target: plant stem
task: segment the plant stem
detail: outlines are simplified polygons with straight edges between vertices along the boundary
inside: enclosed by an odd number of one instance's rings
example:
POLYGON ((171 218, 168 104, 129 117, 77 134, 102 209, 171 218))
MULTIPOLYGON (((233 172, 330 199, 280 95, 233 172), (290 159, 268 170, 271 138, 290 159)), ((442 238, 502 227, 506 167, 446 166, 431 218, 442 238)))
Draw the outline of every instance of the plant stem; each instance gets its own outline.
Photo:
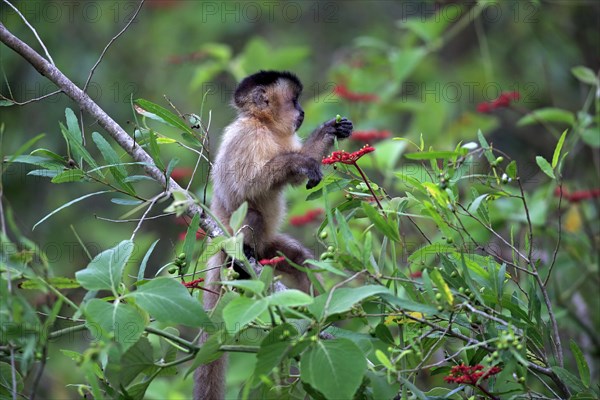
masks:
POLYGON ((554 341, 554 346, 558 363, 562 368, 563 364, 563 356, 561 340, 556 320, 550 299, 546 287, 539 274, 536 266, 532 259, 533 243, 533 228, 529 210, 520 178, 517 178, 517 182, 520 190, 521 197, 525 212, 529 229, 529 250, 528 254, 529 264, 534 274, 534 277, 541 291, 550 319, 552 327, 552 333, 554 341))
POLYGON ((183 339, 178 336, 169 333, 159 329, 157 329, 149 326, 145 328, 146 332, 157 335, 169 340, 186 347, 189 351, 194 353, 198 351, 200 347, 187 340, 183 339))
POLYGON ((372 195, 381 211, 384 212, 384 210, 377 196, 371 186, 366 176, 362 170, 355 161, 353 164, 357 169, 372 195))

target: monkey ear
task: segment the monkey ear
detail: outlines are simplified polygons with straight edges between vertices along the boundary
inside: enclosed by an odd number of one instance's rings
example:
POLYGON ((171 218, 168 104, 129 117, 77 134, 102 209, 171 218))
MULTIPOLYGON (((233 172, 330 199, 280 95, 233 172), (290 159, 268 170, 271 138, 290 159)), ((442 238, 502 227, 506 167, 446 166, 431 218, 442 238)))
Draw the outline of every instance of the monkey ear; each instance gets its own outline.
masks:
POLYGON ((252 100, 255 105, 260 108, 265 108, 269 106, 269 101, 265 87, 261 86, 258 86, 253 90, 252 95, 252 100))

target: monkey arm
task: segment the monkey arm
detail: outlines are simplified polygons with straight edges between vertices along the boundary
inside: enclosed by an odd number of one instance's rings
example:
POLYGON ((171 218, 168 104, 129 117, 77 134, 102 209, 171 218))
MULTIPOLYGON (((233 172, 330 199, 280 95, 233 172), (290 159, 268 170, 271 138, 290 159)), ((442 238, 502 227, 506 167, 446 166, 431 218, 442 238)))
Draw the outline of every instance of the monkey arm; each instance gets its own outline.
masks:
MULTIPOLYGON (((302 266, 305 260, 313 258, 312 252, 305 247, 297 240, 287 235, 282 234, 278 234, 266 244, 263 257, 268 258, 279 256, 279 252, 283 254, 294 263, 302 266)), ((311 284, 307 274, 295 268, 286 261, 277 264, 277 269, 292 277, 296 282, 299 289, 309 294, 311 284)))
POLYGON ((311 188, 317 185, 322 178, 322 173, 320 169, 320 163, 315 158, 301 152, 287 152, 274 157, 266 163, 259 174, 252 181, 255 193, 263 194, 268 191, 279 188, 288 183, 296 185, 301 183, 304 177, 308 178, 307 188, 311 188))
POLYGON ((353 128, 352 122, 345 118, 343 118, 337 123, 335 118, 324 123, 311 134, 304 144, 301 152, 319 161, 324 157, 327 156, 330 149, 334 142, 334 138, 343 139, 350 136, 353 128))

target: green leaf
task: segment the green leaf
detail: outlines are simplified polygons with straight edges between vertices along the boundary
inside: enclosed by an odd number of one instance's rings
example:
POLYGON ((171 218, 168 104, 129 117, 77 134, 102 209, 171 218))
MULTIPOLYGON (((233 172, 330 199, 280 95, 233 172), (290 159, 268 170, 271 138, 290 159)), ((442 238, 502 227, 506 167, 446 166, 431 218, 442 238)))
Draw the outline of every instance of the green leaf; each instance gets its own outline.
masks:
POLYGON ((369 297, 384 294, 390 294, 389 290, 383 286, 375 285, 368 285, 366 286, 351 288, 341 288, 337 289, 331 294, 326 292, 315 298, 313 304, 308 306, 309 311, 319 319, 328 317, 328 316, 349 311, 354 305, 369 297), (327 299, 332 296, 326 309, 327 299))
POLYGON ((73 153, 74 158, 76 158, 77 162, 82 158, 89 164, 91 168, 97 168, 98 166, 93 158, 85 148, 83 145, 82 136, 76 116, 70 108, 66 108, 65 112, 67 124, 67 128, 61 123, 59 123, 63 135, 73 153))
POLYGON ((165 174, 170 180, 171 175, 173 170, 180 161, 180 159, 175 157, 170 160, 168 165, 167 166, 165 174))
POLYGON ((169 138, 163 137, 158 137, 157 139, 157 143, 160 144, 172 144, 177 143, 177 140, 169 138))
POLYGON ((565 138, 568 131, 569 130, 565 130, 562 134, 558 142, 554 152, 551 165, 553 169, 557 166, 562 148, 564 143, 565 138))
POLYGON ((595 126, 581 131, 579 131, 581 138, 586 144, 594 148, 600 148, 600 140, 599 127, 595 126))
POLYGON ((238 208, 238 209, 233 212, 230 218, 230 227, 234 233, 238 231, 242 226, 248 210, 248 202, 243 202, 238 208))
POLYGON ((233 281, 227 281, 220 284, 230 286, 243 289, 249 291, 253 293, 260 294, 264 291, 265 285, 262 281, 256 280, 237 280, 233 281))
POLYGON ((447 159, 452 159, 461 156, 461 153, 453 151, 430 151, 428 152, 419 152, 404 154, 405 158, 413 160, 426 160, 447 159))
POLYGON ((198 366, 207 364, 221 357, 223 352, 219 350, 221 345, 221 337, 225 335, 225 334, 221 332, 217 332, 209 337, 202 345, 189 369, 186 372, 185 377, 196 370, 198 366))
POLYGON ((9 156, 4 157, 4 161, 8 162, 9 158, 14 163, 22 163, 34 165, 49 169, 62 169, 65 165, 65 161, 58 161, 53 158, 44 156, 28 155, 21 155, 15 157, 9 156))
POLYGON ((84 178, 85 174, 83 170, 79 169, 69 169, 60 173, 51 179, 51 182, 57 184, 69 182, 76 182, 80 181, 84 178))
POLYGON ((107 164, 110 165, 109 170, 111 174, 121 189, 125 190, 127 193, 134 194, 136 190, 128 183, 124 181, 127 176, 127 171, 123 165, 117 153, 101 134, 97 132, 92 132, 92 138, 102 155, 107 164))
POLYGON ((239 233, 237 236, 228 238, 224 240, 221 245, 226 254, 238 260, 244 259, 245 257, 243 250, 243 233, 239 233))
POLYGON ((138 106, 135 111, 141 114, 179 129, 192 135, 193 137, 194 133, 193 130, 187 125, 183 119, 161 106, 144 99, 137 99, 133 102, 138 106))
POLYGON ((428 400, 428 397, 412 383, 412 382, 401 376, 400 377, 400 381, 415 395, 417 399, 422 400, 428 400))
POLYGON ((140 281, 144 279, 145 270, 149 259, 151 254, 153 251, 156 245, 160 239, 157 239, 157 240, 153 242, 144 256, 144 257, 140 265, 140 267, 138 273, 137 280, 140 281))
POLYGON ((548 176, 553 179, 556 179, 552 166, 548 162, 544 157, 540 156, 536 156, 536 162, 537 164, 544 173, 548 176))
POLYGON ((157 140, 157 136, 155 132, 150 132, 148 137, 149 141, 149 145, 147 149, 150 155, 158 168, 165 171, 165 166, 161 158, 160 149, 157 140))
POLYGON ((409 300, 400 298, 390 293, 381 295, 382 299, 390 303, 391 304, 401 308, 402 310, 423 313, 421 314, 433 315, 437 313, 436 307, 430 305, 424 304, 409 300))
POLYGON ((563 123, 567 125, 573 125, 575 121, 575 115, 571 112, 563 109, 548 107, 550 108, 543 108, 535 110, 521 118, 517 123, 517 126, 523 126, 536 123, 546 122, 550 122, 563 123))
POLYGON ((355 393, 362 383, 363 377, 367 370, 367 362, 361 350, 353 341, 343 338, 325 341, 321 340, 316 342, 314 346, 308 349, 302 356, 300 364, 301 374, 301 379, 320 392, 328 399, 352 399, 355 393))
POLYGON ((385 368, 391 371, 395 371, 395 369, 388 357, 387 357, 385 353, 378 349, 375 350, 375 355, 377 358, 385 368))
POLYGON ((293 289, 277 292, 273 294, 266 298, 270 305, 275 306, 283 306, 290 307, 301 306, 305 305, 312 304, 314 300, 311 296, 301 291, 293 289))
POLYGON ((448 285, 443 278, 441 274, 438 269, 433 269, 429 274, 431 279, 438 289, 438 290, 443 296, 443 297, 450 306, 453 306, 453 302, 454 298, 452 293, 448 285))
POLYGON ((85 289, 92 290, 112 290, 115 294, 121 282, 124 268, 134 249, 134 243, 129 240, 124 240, 114 247, 104 251, 97 255, 88 265, 85 269, 78 271, 75 275, 77 280, 85 289))
MULTIPOLYGON (((77 288, 81 286, 76 280, 72 278, 62 277, 52 277, 48 278, 46 282, 53 287, 57 289, 68 289, 77 288)), ((47 288, 46 284, 38 278, 31 279, 27 279, 18 285, 19 289, 34 290, 42 290, 47 288)))
POLYGON ((513 160, 507 165, 506 170, 506 172, 508 176, 512 179, 516 179, 517 177, 518 172, 517 171, 517 165, 515 160, 513 160))
POLYGON ((119 171, 122 176, 128 175, 124 166, 120 165, 121 161, 117 153, 106 140, 102 135, 97 132, 92 132, 92 138, 96 145, 100 151, 107 164, 111 165, 115 165, 115 169, 119 171))
POLYGON ((392 52, 390 56, 390 62, 394 76, 394 81, 400 83, 410 76, 428 53, 427 49, 423 47, 406 47, 401 50, 392 52))
POLYGON ((479 208, 481 204, 489 195, 490 194, 485 194, 478 196, 470 205, 468 210, 471 214, 475 214, 479 208))
POLYGON ((275 327, 261 342, 260 348, 257 354, 256 365, 254 371, 255 382, 263 376, 267 376, 280 364, 292 347, 291 339, 295 337, 298 333, 295 327, 289 323, 285 323, 275 327))
POLYGON ((372 390, 373 394, 373 399, 377 400, 388 399, 393 399, 400 391, 400 385, 398 382, 394 382, 390 383, 387 378, 386 374, 376 373, 371 371, 367 371, 366 376, 370 381, 370 386, 372 390))
POLYGON ((10 163, 14 161, 14 159, 22 154, 29 148, 34 144, 44 137, 45 137, 45 134, 39 134, 22 145, 16 150, 14 154, 9 157, 7 162, 10 163))
POLYGON ((117 362, 108 362, 106 369, 106 374, 111 384, 126 386, 130 384, 139 374, 154 366, 153 349, 149 341, 146 337, 141 337, 136 343, 127 350, 117 362))
POLYGON ((496 158, 493 154, 493 153, 489 144, 485 138, 481 130, 478 130, 477 136, 479 141, 481 145, 484 150, 484 154, 486 158, 490 164, 495 163, 496 158))
POLYGON ((267 310, 268 306, 268 302, 264 299, 254 299, 246 297, 238 297, 230 302, 223 310, 223 318, 228 332, 235 334, 245 327, 246 325, 254 320, 267 310))
POLYGON ((116 197, 118 198, 111 198, 110 201, 115 204, 127 206, 136 206, 141 204, 145 202, 144 201, 135 199, 116 197))
POLYGON ((576 342, 571 339, 570 343, 570 347, 573 354, 575 358, 580 378, 583 384, 588 389, 590 385, 590 372, 588 364, 583 354, 583 353, 579 347, 576 342))
POLYGON ((98 334, 106 340, 112 340, 121 344, 124 350, 126 350, 137 342, 149 321, 148 316, 137 306, 116 300, 112 304, 99 299, 91 299, 85 304, 84 313, 87 317, 86 326, 94 338, 98 338, 98 334))
POLYGON ((583 66, 576 66, 571 69, 572 74, 580 81, 587 84, 597 86, 599 85, 598 77, 590 68, 583 66))
POLYGON ((400 242, 400 236, 397 227, 394 223, 387 220, 372 206, 367 202, 363 202, 362 207, 369 219, 374 225, 376 229, 390 239, 396 242, 400 242))
POLYGON ((105 190, 107 191, 101 191, 88 194, 85 195, 71 201, 65 204, 48 214, 36 223, 32 228, 33 231, 39 224, 40 224, 56 213, 69 206, 87 198, 90 197, 101 194, 106 193, 113 192, 109 190, 105 190))
POLYGON ((138 305, 145 310, 158 321, 168 323, 170 322, 194 327, 213 328, 213 324, 197 299, 193 298, 185 287, 179 282, 173 279, 164 277, 159 277, 139 286, 135 292, 128 294, 128 297, 133 297, 138 305))
POLYGON ((196 235, 199 228, 200 218, 200 214, 198 213, 193 217, 187 230, 183 246, 183 251, 186 257, 185 260, 188 263, 184 271, 183 270, 184 274, 188 272, 191 267, 193 263, 194 251, 197 241, 196 235))
POLYGON ((577 392, 585 391, 585 387, 582 382, 577 377, 567 370, 563 368, 556 366, 552 366, 551 368, 553 372, 555 372, 558 377, 569 387, 577 392))
POLYGON ((17 369, 13 369, 10 364, 4 362, 0 362, 0 399, 13 399, 13 372, 15 376, 16 385, 16 389, 17 393, 21 393, 24 387, 23 378, 19 371, 17 369))

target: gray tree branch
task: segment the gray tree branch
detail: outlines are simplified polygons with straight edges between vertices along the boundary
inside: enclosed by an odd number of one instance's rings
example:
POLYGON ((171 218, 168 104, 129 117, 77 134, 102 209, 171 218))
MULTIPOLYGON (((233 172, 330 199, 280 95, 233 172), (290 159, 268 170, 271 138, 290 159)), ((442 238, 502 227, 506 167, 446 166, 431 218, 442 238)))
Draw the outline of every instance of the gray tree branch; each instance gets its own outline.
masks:
MULTIPOLYGON (((0 41, 13 50, 28 62, 41 74, 53 83, 86 112, 97 121, 100 126, 136 161, 142 163, 146 173, 162 185, 169 192, 180 191, 185 193, 190 203, 188 210, 189 215, 202 214, 202 210, 195 202, 192 196, 171 178, 167 183, 164 172, 156 167, 150 155, 136 143, 127 132, 82 90, 69 79, 58 69, 28 45, 12 34, 4 25, 0 22, 0 41)), ((216 237, 224 234, 215 221, 204 215, 200 224, 209 237, 216 237)))

